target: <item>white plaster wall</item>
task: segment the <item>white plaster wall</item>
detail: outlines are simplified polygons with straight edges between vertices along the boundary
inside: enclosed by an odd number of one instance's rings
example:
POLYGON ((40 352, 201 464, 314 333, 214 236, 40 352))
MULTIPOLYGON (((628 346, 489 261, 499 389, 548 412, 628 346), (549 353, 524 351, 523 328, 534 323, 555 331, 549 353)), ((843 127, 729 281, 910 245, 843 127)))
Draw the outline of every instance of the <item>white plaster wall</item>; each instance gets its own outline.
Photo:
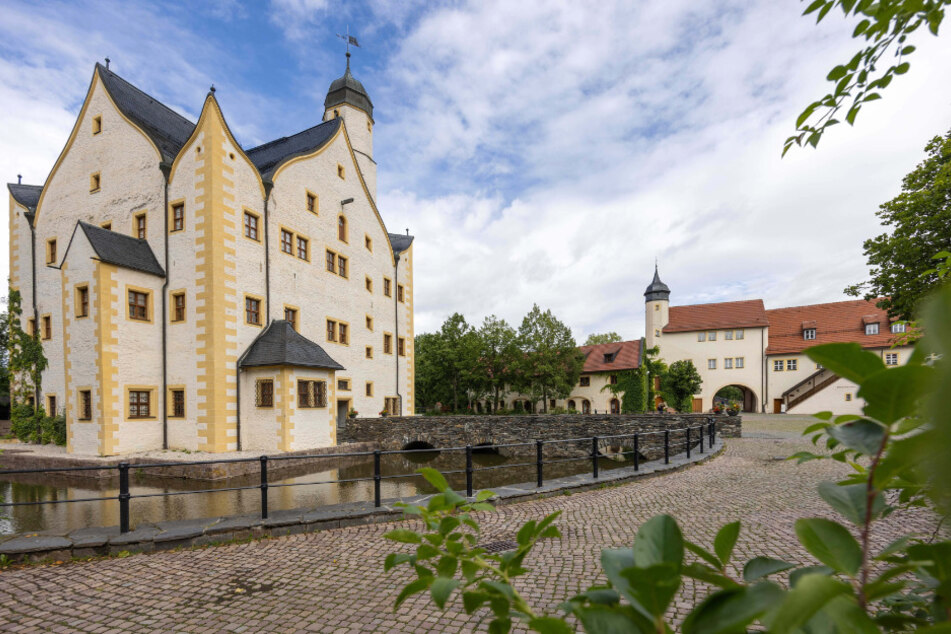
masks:
POLYGON ((297 451, 305 449, 331 446, 335 444, 335 422, 336 410, 334 388, 334 373, 324 370, 302 368, 293 368, 288 374, 290 381, 290 391, 294 409, 291 418, 293 429, 290 451, 297 451), (297 380, 321 380, 327 382, 328 395, 328 403, 326 407, 320 408, 300 408, 297 402, 297 380))
POLYGON ((860 415, 865 404, 864 400, 857 396, 858 386, 852 382, 842 378, 791 409, 786 413, 795 414, 806 414, 811 415, 825 411, 830 411, 837 415, 852 414, 860 415), (846 400, 846 395, 850 396, 852 400, 846 400))
POLYGON ((377 195, 377 165, 373 157, 373 125, 366 113, 359 109, 346 104, 341 104, 324 112, 324 121, 334 118, 334 111, 337 111, 345 123, 348 136, 371 197, 376 201, 377 195))
POLYGON ((645 343, 647 348, 651 348, 660 343, 663 336, 657 337, 657 331, 662 331, 669 321, 669 301, 656 300, 654 301, 645 302, 645 343))
POLYGON ((267 453, 279 451, 282 403, 281 372, 279 368, 267 368, 251 368, 242 372, 240 377, 241 387, 241 425, 242 449, 267 453), (275 383, 274 406, 269 408, 257 407, 255 389, 257 379, 272 379, 275 383))

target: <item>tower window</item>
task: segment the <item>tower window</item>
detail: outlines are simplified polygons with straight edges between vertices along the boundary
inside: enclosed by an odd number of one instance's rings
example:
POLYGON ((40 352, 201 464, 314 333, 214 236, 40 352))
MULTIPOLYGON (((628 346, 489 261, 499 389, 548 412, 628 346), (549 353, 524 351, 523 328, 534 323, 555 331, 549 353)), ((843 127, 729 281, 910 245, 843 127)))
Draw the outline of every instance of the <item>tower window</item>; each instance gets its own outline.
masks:
POLYGON ((400 303, 404 302, 404 289, 403 285, 398 285, 397 288, 397 298, 400 303))
POLYGON ((92 405, 91 390, 79 390, 79 420, 91 420, 92 416, 92 405))
POLYGON ((313 213, 317 214, 317 196, 309 191, 306 194, 306 207, 307 211, 313 213))
POLYGON ((101 133, 102 129, 102 115, 98 115, 92 118, 92 134, 97 135, 101 133))
POLYGON ((339 164, 338 163, 337 170, 337 174, 339 178, 344 179, 345 179, 345 169, 343 165, 339 164))
POLYGON ((100 173, 96 172, 90 176, 90 192, 92 193, 100 191, 101 182, 101 178, 100 173))
POLYGON ((57 240, 54 238, 47 241, 47 264, 55 264, 57 260, 57 240))
POLYGON ((338 240, 346 243, 348 240, 347 222, 346 218, 341 214, 338 218, 338 240))
POLYGON ((406 352, 405 351, 405 338, 399 336, 398 343, 397 352, 399 356, 405 356, 406 352))
POLYGON ((172 206, 172 232, 184 230, 184 203, 177 203, 172 206))
POLYGON ((81 286, 76 288, 76 317, 78 318, 87 317, 89 313, 89 295, 88 286, 81 286))
POLYGON ((146 213, 142 212, 134 216, 134 222, 135 236, 139 239, 146 239, 147 235, 147 220, 146 213))

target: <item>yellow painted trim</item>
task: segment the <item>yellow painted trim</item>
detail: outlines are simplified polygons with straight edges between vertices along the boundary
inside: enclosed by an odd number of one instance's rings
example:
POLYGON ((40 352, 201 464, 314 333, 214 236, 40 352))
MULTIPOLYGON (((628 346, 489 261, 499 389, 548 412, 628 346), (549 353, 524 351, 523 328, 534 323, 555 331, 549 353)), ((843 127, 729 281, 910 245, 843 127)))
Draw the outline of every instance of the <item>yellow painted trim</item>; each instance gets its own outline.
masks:
POLYGON ((153 323, 154 309, 153 290, 141 287, 125 284, 125 311, 126 321, 138 323, 153 323), (131 317, 129 307, 129 292, 135 292, 147 294, 147 320, 135 319, 131 317))
POLYGON ((336 259, 338 254, 335 250, 325 247, 324 270, 337 276, 337 268, 336 259), (327 268, 327 254, 331 254, 333 257, 333 270, 327 268))
POLYGON ((263 230, 263 225, 261 221, 262 215, 246 207, 242 207, 240 233, 245 239, 258 244, 262 243, 261 234, 263 230), (258 238, 252 238, 247 235, 245 228, 245 222, 244 224, 245 215, 249 215, 255 217, 257 221, 256 230, 258 238))
POLYGON ((293 444, 293 433, 294 429, 293 416, 295 409, 294 403, 296 398, 296 392, 292 374, 288 368, 284 367, 280 371, 281 383, 281 391, 282 395, 280 417, 280 445, 279 447, 281 451, 290 451, 293 444))
POLYGON ((366 319, 370 320, 364 323, 366 323, 367 330, 372 331, 374 330, 374 317, 369 314, 365 314, 366 319))
POLYGON ((373 241, 371 237, 367 234, 365 234, 365 247, 368 251, 372 253, 373 251, 373 241))
POLYGON ((105 456, 114 455, 118 441, 117 434, 120 411, 115 392, 118 385, 117 351, 118 340, 116 336, 119 312, 122 300, 119 296, 119 286, 113 275, 117 272, 117 267, 96 261, 96 287, 94 291, 97 304, 96 317, 96 337, 97 353, 96 357, 99 416, 99 454, 105 456))
POLYGON ((337 166, 337 175, 340 179, 345 180, 346 176, 346 173, 345 168, 342 164, 338 163, 337 166))
POLYGON ((374 381, 365 381, 365 389, 364 393, 366 397, 374 397, 374 381))
POLYGON ((327 334, 327 327, 326 329, 327 322, 334 322, 334 339, 327 338, 327 341, 339 345, 350 346, 350 342, 352 341, 352 330, 349 322, 334 318, 329 316, 325 316, 325 338, 327 334), (347 341, 344 343, 338 341, 339 337, 339 328, 340 324, 346 326, 347 332, 347 341))
POLYGON ((397 284, 397 299, 399 303, 405 303, 405 287, 401 284, 397 284))
POLYGON ((368 292, 372 294, 373 292, 373 278, 366 274, 365 279, 365 288, 368 292))
POLYGON ((285 312, 284 317, 286 321, 286 313, 287 309, 295 310, 296 319, 296 323, 292 324, 294 327, 295 331, 300 332, 302 315, 300 307, 295 305, 287 304, 285 303, 283 306, 285 312))
POLYGON ((397 337, 397 352, 398 356, 405 357, 406 355, 406 341, 405 337, 397 337), (402 352, 399 351, 402 349, 402 352))
MULTIPOLYGON (((68 301, 71 296, 68 292, 69 280, 69 271, 66 261, 61 268, 61 302, 64 379, 64 415, 66 423, 67 441, 67 451, 69 451, 70 441, 71 400, 70 395, 70 388, 72 383, 71 372, 71 365, 69 355, 69 339, 70 331, 69 324, 71 313, 68 307, 68 301)), ((74 286, 72 300, 76 299, 74 286)))
POLYGON ((187 323, 188 306, 187 289, 183 288, 179 289, 171 290, 168 292, 169 318, 169 322, 173 324, 187 323), (184 315, 182 319, 175 319, 175 313, 176 309, 175 302, 175 297, 180 295, 185 298, 184 311, 184 315))
MULTIPOLYGON (((275 388, 275 378, 264 377, 255 379, 255 391, 253 399, 255 408, 260 409, 274 409, 277 395, 275 388), (264 382, 270 382, 272 386, 272 400, 271 405, 257 405, 257 396, 260 391, 259 385, 264 382)), ((259 370, 264 368, 255 368, 259 370)))
POLYGON ((348 256, 344 256, 337 253, 337 273, 338 277, 349 280, 350 278, 350 260, 348 256), (341 268, 341 260, 345 264, 341 268), (345 274, 341 273, 343 270, 345 274))
POLYGON ((52 340, 52 332, 53 326, 52 317, 51 313, 40 314, 40 322, 41 326, 40 333, 40 340, 45 341, 52 340), (47 319, 49 322, 49 329, 46 328, 47 319), (49 336, 47 336, 47 329, 49 332, 49 336))
POLYGON ((168 419, 187 419, 188 407, 187 386, 183 385, 169 385, 167 388, 167 392, 166 396, 168 405, 168 419), (174 404, 173 391, 183 391, 183 402, 184 412, 183 416, 174 416, 174 404))
POLYGON ((283 225, 279 225, 278 240, 278 248, 280 253, 296 258, 296 238, 297 232, 283 225), (285 231, 291 235, 291 251, 289 252, 285 251, 283 247, 283 234, 285 231))
POLYGON ((158 416, 159 404, 156 397, 157 387, 153 385, 127 385, 124 387, 125 403, 125 407, 124 412, 126 421, 155 420, 158 416), (145 417, 131 417, 130 412, 130 391, 142 391, 149 392, 149 416, 145 417))
POLYGON ((305 188, 305 208, 308 212, 313 214, 319 216, 319 199, 318 195, 309 189, 305 188), (308 197, 313 197, 314 201, 314 207, 313 212, 307 208, 308 197))
POLYGON ((383 286, 383 295, 386 297, 392 298, 393 288, 393 283, 392 279, 386 276, 383 276, 384 283, 383 286))
POLYGON ((93 116, 91 122, 92 122, 91 131, 93 136, 101 135, 102 129, 102 114, 93 116))
POLYGON ((295 235, 294 251, 295 250, 294 256, 298 259, 307 262, 311 262, 312 250, 312 242, 309 236, 299 233, 295 235), (300 258, 300 242, 302 238, 306 243, 306 258, 300 258))
MULTIPOLYGON (((93 419, 94 408, 93 391, 93 386, 85 385, 81 386, 77 386, 75 390, 76 406, 76 415, 74 420, 77 422, 91 422, 93 419), (90 400, 90 418, 81 418, 82 410, 82 394, 88 391, 90 400)), ((72 436, 72 431, 68 428, 68 438, 72 436)), ((71 419, 67 418, 67 427, 71 423, 71 419)), ((67 451, 70 451, 69 440, 68 441, 67 451)))
POLYGON ((101 228, 112 231, 112 221, 106 221, 108 222, 104 222, 100 225, 100 229, 101 228))
POLYGON ((101 189, 101 172, 97 171, 90 175, 90 193, 98 193, 101 189))
POLYGON ((351 377, 335 377, 336 386, 335 390, 343 391, 352 392, 352 381, 351 377), (342 388, 340 387, 340 382, 345 381, 348 387, 342 388))
POLYGON ((349 244, 349 222, 346 216, 342 214, 338 214, 337 231, 337 240, 346 244, 349 244), (343 220, 344 237, 340 239, 340 220, 343 220))
MULTIPOLYGON (((91 296, 89 290, 89 282, 82 282, 74 285, 74 292, 73 296, 74 306, 73 317, 76 319, 83 319, 89 317, 91 305, 91 296), (80 291, 85 289, 86 293, 86 310, 87 310, 86 314, 82 315, 78 313, 79 308, 82 304, 80 295, 80 291)), ((64 287, 65 285, 65 275, 66 265, 65 262, 62 268, 64 272, 64 287)), ((64 309, 64 317, 67 313, 64 309)))
POLYGON ((181 198, 169 202, 168 209, 168 213, 169 225, 167 229, 169 233, 176 233, 184 231, 187 226, 186 216, 187 214, 186 198, 181 198), (174 210, 177 205, 181 205, 183 209, 182 222, 182 229, 174 229, 174 210))
POLYGON ((384 331, 383 334, 383 353, 392 355, 394 353, 393 346, 393 333, 384 331), (389 353, 387 350, 387 341, 389 341, 389 353))
POLYGON ((139 218, 145 218, 145 235, 144 239, 147 239, 148 235, 148 214, 147 210, 141 210, 134 213, 132 217, 132 229, 131 236, 139 240, 138 229, 138 222, 139 218))
POLYGON ((259 328, 263 327, 264 317, 266 313, 266 306, 264 297, 249 293, 243 293, 242 309, 244 314, 243 324, 259 328), (246 300, 248 299, 258 300, 259 304, 258 316, 260 321, 257 323, 247 321, 247 313, 246 300))

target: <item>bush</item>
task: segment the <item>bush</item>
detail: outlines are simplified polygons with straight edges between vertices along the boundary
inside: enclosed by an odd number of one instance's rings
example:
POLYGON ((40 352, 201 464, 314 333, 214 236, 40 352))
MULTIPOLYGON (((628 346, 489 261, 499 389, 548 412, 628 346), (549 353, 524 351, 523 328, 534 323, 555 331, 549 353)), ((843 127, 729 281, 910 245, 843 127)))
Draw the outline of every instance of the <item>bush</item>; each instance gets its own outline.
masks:
POLYGON ((66 446, 66 420, 64 415, 60 415, 43 417, 41 421, 41 442, 44 444, 55 444, 59 446, 66 446))
POLYGON ((11 409, 11 431, 21 442, 32 443, 39 443, 41 439, 42 420, 45 416, 45 412, 42 407, 35 411, 31 405, 23 403, 16 403, 11 409))

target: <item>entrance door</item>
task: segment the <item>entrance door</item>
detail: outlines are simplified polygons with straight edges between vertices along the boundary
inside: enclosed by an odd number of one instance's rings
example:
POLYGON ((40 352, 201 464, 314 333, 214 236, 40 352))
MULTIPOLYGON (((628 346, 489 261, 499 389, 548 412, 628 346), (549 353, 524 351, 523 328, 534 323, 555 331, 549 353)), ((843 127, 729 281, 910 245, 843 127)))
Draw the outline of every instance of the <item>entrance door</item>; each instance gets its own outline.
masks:
POLYGON ((702 413, 702 398, 694 398, 692 402, 692 413, 702 413))
POLYGON ((774 399, 773 409, 773 413, 776 414, 782 413, 782 409, 783 399, 774 399))
POLYGON ((337 428, 342 429, 346 424, 350 407, 350 400, 337 400, 337 428))

